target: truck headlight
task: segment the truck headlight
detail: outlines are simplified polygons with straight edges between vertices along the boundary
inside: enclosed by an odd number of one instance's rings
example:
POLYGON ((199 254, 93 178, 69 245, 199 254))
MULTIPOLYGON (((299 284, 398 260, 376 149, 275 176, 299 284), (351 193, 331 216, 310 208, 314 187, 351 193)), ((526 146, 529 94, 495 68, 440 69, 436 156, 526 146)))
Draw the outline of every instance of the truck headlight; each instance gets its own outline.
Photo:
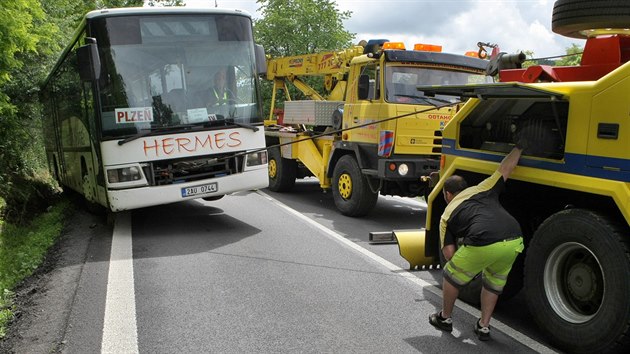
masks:
POLYGON ((409 170, 409 168, 407 164, 405 163, 403 163, 398 166, 398 172, 401 176, 405 176, 408 174, 409 170))
POLYGON ((142 176, 141 169, 137 166, 131 166, 129 167, 120 168, 112 169, 108 169, 107 172, 108 181, 110 184, 115 183, 119 183, 142 180, 142 176))
POLYGON ((265 150, 247 154, 246 157, 246 167, 250 167, 262 165, 267 164, 267 151, 265 150))

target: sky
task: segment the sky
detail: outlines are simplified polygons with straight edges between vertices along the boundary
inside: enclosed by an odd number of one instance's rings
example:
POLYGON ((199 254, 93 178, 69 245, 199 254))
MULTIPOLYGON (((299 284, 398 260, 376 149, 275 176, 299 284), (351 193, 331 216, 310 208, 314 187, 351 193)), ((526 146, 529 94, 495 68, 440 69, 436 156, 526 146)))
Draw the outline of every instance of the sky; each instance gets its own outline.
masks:
MULTIPOLYGON (((407 48, 413 48, 414 43, 421 43, 442 45, 444 52, 459 53, 477 49, 477 42, 497 44, 503 52, 512 53, 525 50, 533 52, 534 59, 565 54, 567 48, 573 43, 583 46, 586 41, 567 38, 551 32, 551 20, 554 0, 336 0, 339 11, 351 11, 350 18, 344 21, 345 30, 355 34, 355 41, 384 38, 393 41, 405 43, 407 48)), ((262 17, 258 10, 260 5, 254 0, 185 0, 187 6, 196 7, 214 7, 216 1, 217 7, 242 9, 248 12, 255 18, 262 17)))

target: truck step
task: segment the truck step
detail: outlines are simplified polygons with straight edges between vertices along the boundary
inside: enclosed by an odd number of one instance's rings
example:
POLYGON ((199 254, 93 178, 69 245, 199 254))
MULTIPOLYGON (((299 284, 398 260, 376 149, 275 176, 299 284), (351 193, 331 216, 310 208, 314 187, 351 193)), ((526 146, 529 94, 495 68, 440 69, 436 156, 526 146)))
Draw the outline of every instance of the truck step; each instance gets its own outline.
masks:
POLYGON ((369 235, 369 243, 374 244, 395 244, 398 242, 397 241, 394 235, 394 232, 390 231, 385 231, 383 232, 370 232, 369 235))

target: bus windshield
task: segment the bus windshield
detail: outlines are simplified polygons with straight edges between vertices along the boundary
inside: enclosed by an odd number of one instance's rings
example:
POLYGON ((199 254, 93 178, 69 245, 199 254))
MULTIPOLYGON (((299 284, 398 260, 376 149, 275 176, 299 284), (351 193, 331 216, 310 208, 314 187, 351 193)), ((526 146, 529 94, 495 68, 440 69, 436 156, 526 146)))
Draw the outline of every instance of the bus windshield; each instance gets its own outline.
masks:
POLYGON ((493 81, 492 77, 485 74, 472 72, 420 66, 393 66, 391 65, 386 67, 385 83, 386 91, 386 101, 391 102, 414 104, 424 104, 437 105, 447 103, 456 103, 460 98, 456 96, 437 95, 434 97, 426 97, 423 92, 417 90, 417 86, 436 85, 456 85, 490 83, 493 81))
POLYGON ((103 139, 117 139, 158 130, 163 131, 170 128, 197 126, 204 127, 224 126, 228 124, 254 124, 262 122, 261 108, 257 103, 257 93, 254 46, 250 19, 244 16, 221 14, 204 15, 191 14, 187 15, 137 16, 124 16, 95 19, 93 29, 99 48, 99 53, 102 65, 98 88, 100 100, 101 133, 103 139))

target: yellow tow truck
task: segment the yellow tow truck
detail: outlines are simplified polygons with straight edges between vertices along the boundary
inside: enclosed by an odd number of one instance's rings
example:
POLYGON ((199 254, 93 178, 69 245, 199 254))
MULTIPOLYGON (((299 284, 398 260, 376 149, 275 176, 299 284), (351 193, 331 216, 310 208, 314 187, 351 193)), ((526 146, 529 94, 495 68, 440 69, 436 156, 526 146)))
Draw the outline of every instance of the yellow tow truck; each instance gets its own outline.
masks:
POLYGON ((440 46, 417 44, 413 50, 406 50, 403 44, 384 40, 373 40, 344 50, 268 59, 267 79, 273 81, 274 87, 269 119, 265 122, 267 146, 269 146, 269 168, 270 190, 280 192, 291 190, 297 178, 316 176, 323 190, 332 190, 335 205, 342 214, 349 216, 364 216, 375 206, 379 194, 410 197, 423 196, 429 193, 429 175, 438 170, 442 141, 442 129, 459 108, 452 97, 441 95, 430 97, 416 90, 417 85, 485 83, 492 80, 485 72, 488 61, 471 56, 442 53, 440 46), (323 78, 324 92, 319 92, 307 83, 309 77, 323 78), (302 92, 308 100, 293 100, 289 92, 290 83, 302 92), (275 106, 278 91, 284 92, 284 106, 281 113, 275 106))

